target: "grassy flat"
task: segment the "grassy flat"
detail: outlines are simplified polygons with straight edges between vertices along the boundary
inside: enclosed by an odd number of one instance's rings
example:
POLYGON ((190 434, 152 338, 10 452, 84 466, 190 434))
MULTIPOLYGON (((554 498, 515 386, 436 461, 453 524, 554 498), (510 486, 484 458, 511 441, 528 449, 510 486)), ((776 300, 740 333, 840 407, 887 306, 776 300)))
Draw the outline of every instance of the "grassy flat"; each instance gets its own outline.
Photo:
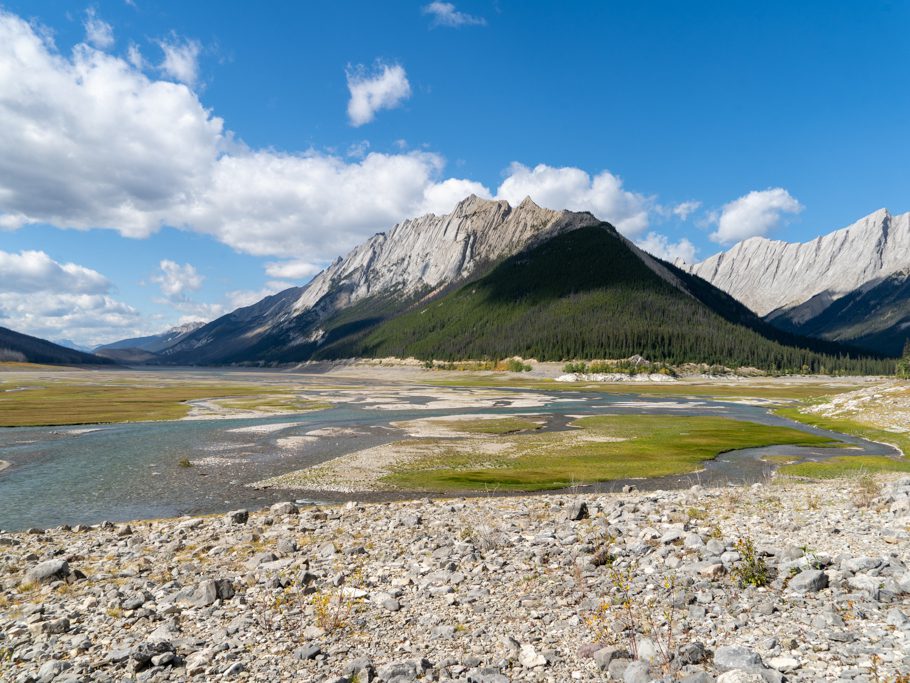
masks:
POLYGON ((505 437, 506 442, 498 452, 473 452, 447 440, 436 440, 432 454, 411 459, 394 467, 392 472, 380 481, 384 485, 407 490, 539 490, 563 488, 576 484, 681 474, 698 470, 703 463, 726 451, 772 445, 833 445, 831 440, 790 428, 770 426, 712 416, 684 417, 680 416, 624 415, 581 418, 572 424, 581 429, 558 432, 521 434, 505 437))
POLYGON ((584 392, 626 394, 636 394, 652 396, 750 399, 779 400, 806 400, 843 393, 857 389, 855 385, 793 384, 779 384, 757 385, 748 383, 738 384, 723 384, 716 382, 686 382, 648 383, 560 382, 511 376, 468 375, 463 378, 430 380, 426 383, 437 386, 465 387, 515 388, 546 391, 584 392))
POLYGON ((267 413, 279 413, 315 410, 330 408, 331 404, 299 398, 293 395, 266 395, 246 398, 236 398, 220 399, 214 402, 223 407, 234 410, 243 410, 267 413))
POLYGON ((780 468, 780 473, 785 475, 817 479, 828 479, 886 472, 910 472, 910 460, 904 459, 894 459, 883 456, 849 456, 845 457, 837 457, 818 462, 805 462, 787 465, 780 468))
MULTIPOLYGON (((210 398, 241 397, 254 397, 263 393, 274 393, 274 389, 266 389, 256 386, 205 384, 145 385, 117 383, 40 382, 31 383, 22 390, 0 392, 0 427, 35 426, 52 426, 178 419, 186 416, 190 409, 186 401, 210 398)), ((16 388, 5 384, 0 389, 16 388)))

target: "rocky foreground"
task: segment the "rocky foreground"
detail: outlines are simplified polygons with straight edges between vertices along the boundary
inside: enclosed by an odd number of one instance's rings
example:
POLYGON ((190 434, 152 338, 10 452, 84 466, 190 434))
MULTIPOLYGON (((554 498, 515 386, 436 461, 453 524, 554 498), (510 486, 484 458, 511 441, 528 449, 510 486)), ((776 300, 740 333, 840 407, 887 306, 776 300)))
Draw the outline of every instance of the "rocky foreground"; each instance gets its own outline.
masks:
POLYGON ((222 516, 0 534, 0 679, 7 681, 211 680, 392 682, 621 681, 905 681, 910 669, 910 478, 819 483, 778 482, 753 487, 603 495, 454 499, 302 509, 288 502, 257 513, 238 511, 222 516))

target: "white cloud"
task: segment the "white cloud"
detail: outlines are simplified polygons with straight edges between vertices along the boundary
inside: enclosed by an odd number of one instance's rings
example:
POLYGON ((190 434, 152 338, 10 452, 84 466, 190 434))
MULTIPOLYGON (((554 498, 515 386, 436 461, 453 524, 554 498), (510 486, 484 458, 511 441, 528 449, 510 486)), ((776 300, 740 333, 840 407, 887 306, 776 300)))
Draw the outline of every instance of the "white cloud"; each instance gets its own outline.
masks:
POLYGON ((204 277, 198 273, 193 265, 188 263, 181 265, 171 260, 161 260, 159 267, 161 271, 152 276, 151 280, 159 285, 162 293, 172 302, 187 302, 187 292, 200 290, 204 277))
POLYGON ((667 236, 654 232, 649 232, 645 237, 637 242, 637 246, 649 253, 661 259, 671 262, 680 259, 690 264, 695 262, 696 248, 693 243, 686 238, 682 238, 676 242, 671 242, 667 236))
POLYGON ((395 108, 411 96, 411 89, 404 68, 399 65, 389 65, 378 63, 374 73, 368 73, 363 65, 348 68, 346 76, 350 97, 348 105, 348 114, 351 125, 358 127, 373 121, 378 110, 395 108))
POLYGON ((146 63, 139 47, 135 43, 131 43, 128 48, 127 53, 127 60, 134 68, 140 71, 144 70, 146 67, 146 63))
POLYGON ((102 49, 108 49, 114 45, 114 38, 112 26, 98 17, 95 9, 90 7, 86 12, 86 17, 84 22, 84 26, 86 34, 86 41, 97 48, 102 49))
POLYGON ((673 215, 684 221, 687 220, 690 215, 700 208, 702 203, 700 201, 690 200, 679 203, 671 209, 673 215))
POLYGON ((0 325, 28 334, 44 338, 70 337, 83 344, 90 345, 123 331, 133 332, 140 322, 139 313, 130 306, 109 296, 111 282, 97 271, 72 263, 59 263, 42 251, 23 251, 18 253, 0 252, 0 325))
MULTIPOLYGON (((365 152, 364 158, 350 158, 312 150, 295 154, 247 148, 235 142, 221 120, 203 107, 195 93, 183 84, 151 78, 128 61, 82 45, 63 56, 26 22, 0 10, 0 187, 0 229, 16 229, 35 221, 74 229, 109 228, 129 237, 144 238, 166 225, 207 234, 241 252, 310 264, 326 264, 372 234, 423 212, 447 213, 466 195, 493 196, 485 186, 469 179, 445 177, 442 157, 425 151, 365 152)), ((580 169, 513 164, 496 194, 517 204, 528 194, 543 206, 591 211, 633 236, 646 232, 653 200, 624 188, 619 177, 605 171, 593 176, 580 169)), ((270 277, 297 280, 277 272, 270 277)))
POLYGON ((163 59, 158 68, 166 75, 191 87, 195 86, 198 78, 198 58, 201 51, 201 45, 196 41, 182 38, 172 34, 170 38, 157 41, 163 53, 163 59))
POLYGON ((0 290, 7 292, 28 293, 46 291, 51 292, 55 291, 84 294, 92 294, 107 293, 111 287, 110 281, 97 271, 72 263, 60 263, 52 259, 44 251, 23 251, 16 253, 0 251, 0 290))
POLYGON ((717 230, 709 236, 711 240, 723 244, 731 243, 754 236, 764 235, 782 223, 784 214, 796 214, 802 211, 803 206, 783 188, 772 188, 762 191, 754 191, 724 205, 720 213, 716 218, 717 230))
POLYGON ((487 22, 483 17, 474 16, 457 10, 454 4, 446 2, 435 1, 426 5, 422 8, 422 12, 432 16, 432 26, 436 26, 459 27, 469 25, 474 25, 485 26, 487 22))
POLYGON ((307 281, 323 269, 323 266, 305 261, 296 261, 273 262, 267 263, 265 267, 266 273, 269 277, 293 281, 307 281))
POLYGON ((173 218, 174 209, 205 188, 222 142, 222 120, 211 116, 187 86, 149 79, 125 61, 82 45, 76 47, 70 57, 60 56, 27 22, 0 10, 0 176, 0 212, 4 223, 42 222, 72 228, 109 227, 131 237, 145 237, 173 218))
POLYGON ((626 235, 635 236, 647 229, 649 221, 649 209, 652 201, 649 197, 623 189, 621 178, 605 170, 593 177, 581 169, 570 167, 553 167, 541 164, 532 168, 514 162, 509 169, 509 174, 499 187, 496 196, 515 204, 523 200, 526 195, 542 206, 553 209, 566 209, 592 212, 599 218, 609 222, 626 235))

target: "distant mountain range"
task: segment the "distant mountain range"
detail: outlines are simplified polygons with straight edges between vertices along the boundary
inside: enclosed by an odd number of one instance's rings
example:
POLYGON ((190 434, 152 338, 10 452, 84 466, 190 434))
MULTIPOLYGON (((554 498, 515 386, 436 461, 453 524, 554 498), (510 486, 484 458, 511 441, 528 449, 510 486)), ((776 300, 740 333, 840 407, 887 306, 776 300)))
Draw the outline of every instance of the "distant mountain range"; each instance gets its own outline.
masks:
POLYGON ((206 324, 202 320, 173 327, 160 334, 121 340, 116 342, 96 347, 94 351, 97 355, 125 363, 142 364, 156 361, 160 352, 178 343, 184 338, 206 324))
POLYGON ((547 210, 527 199, 517 206, 471 196, 459 203, 449 215, 429 215, 402 222, 387 233, 378 233, 321 272, 308 285, 289 289, 191 330, 172 330, 156 337, 126 340, 100 348, 99 352, 122 361, 188 365, 287 363, 354 356, 413 356, 424 359, 504 358, 515 354, 545 360, 584 358, 619 358, 640 354, 654 361, 715 363, 777 369, 841 369, 882 371, 874 359, 862 368, 846 358, 848 350, 835 344, 804 339, 767 324, 730 296, 697 277, 645 253, 590 213, 547 210))
POLYGON ((729 250, 691 266, 680 265, 735 297, 771 324, 789 332, 845 343, 892 356, 899 355, 910 334, 910 213, 893 216, 883 208, 849 226, 804 243, 790 243, 754 237, 737 244, 729 250))
POLYGON ((105 365, 112 364, 111 360, 87 353, 68 348, 45 340, 20 333, 0 326, 0 361, 28 362, 32 363, 76 365, 88 364, 93 365, 105 365))

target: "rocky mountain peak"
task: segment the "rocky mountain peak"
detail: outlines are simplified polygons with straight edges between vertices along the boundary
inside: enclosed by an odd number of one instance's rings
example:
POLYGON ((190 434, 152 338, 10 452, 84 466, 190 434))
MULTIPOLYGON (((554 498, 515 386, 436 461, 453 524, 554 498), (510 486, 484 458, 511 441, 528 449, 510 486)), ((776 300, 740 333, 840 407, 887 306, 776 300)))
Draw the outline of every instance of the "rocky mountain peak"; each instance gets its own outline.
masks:
POLYGON ((687 269, 732 295, 761 316, 792 308, 818 297, 814 311, 818 306, 827 305, 849 292, 878 281, 910 265, 910 212, 894 216, 886 209, 879 209, 850 225, 804 243, 791 243, 754 236, 687 269))

